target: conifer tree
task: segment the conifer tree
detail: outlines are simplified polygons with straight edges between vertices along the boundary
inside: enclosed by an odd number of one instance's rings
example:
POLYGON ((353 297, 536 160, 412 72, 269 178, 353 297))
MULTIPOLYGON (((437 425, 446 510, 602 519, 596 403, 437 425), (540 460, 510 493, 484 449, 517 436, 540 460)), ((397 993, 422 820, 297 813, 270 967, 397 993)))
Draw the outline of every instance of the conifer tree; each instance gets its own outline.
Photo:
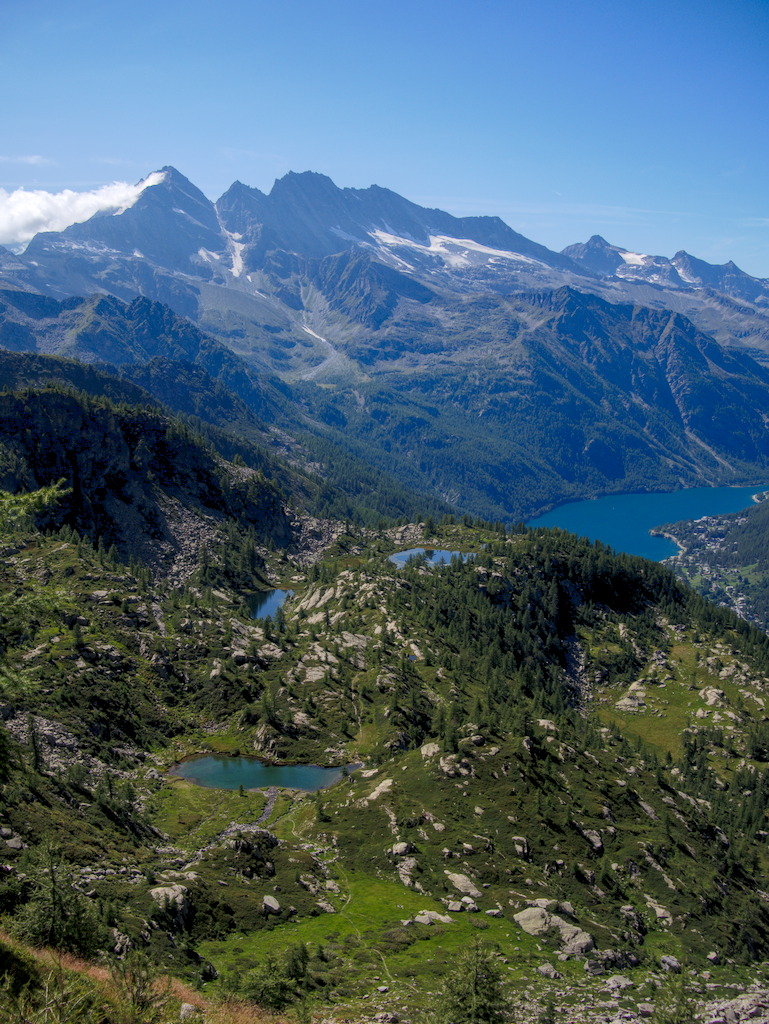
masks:
POLYGON ((503 989, 502 974, 493 951, 487 944, 476 938, 472 944, 459 956, 455 967, 445 980, 444 991, 438 1014, 439 1020, 444 1024, 500 1024, 506 1017, 507 1001, 503 989))

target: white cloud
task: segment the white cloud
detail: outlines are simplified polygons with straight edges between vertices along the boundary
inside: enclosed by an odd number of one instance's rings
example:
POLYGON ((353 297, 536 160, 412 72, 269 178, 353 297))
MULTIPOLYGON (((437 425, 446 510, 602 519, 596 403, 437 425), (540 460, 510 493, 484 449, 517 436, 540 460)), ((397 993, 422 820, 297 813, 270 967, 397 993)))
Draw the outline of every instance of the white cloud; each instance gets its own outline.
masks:
POLYGON ((0 163, 20 164, 29 165, 36 165, 51 164, 55 162, 40 155, 28 155, 18 156, 0 155, 0 163))
POLYGON ((164 176, 162 172, 155 172, 134 186, 124 182, 116 182, 90 191, 78 192, 68 189, 54 193, 41 190, 30 190, 20 189, 10 192, 0 188, 0 244, 15 251, 21 251, 37 232, 50 230, 59 231, 74 223, 85 221, 98 212, 111 210, 119 214, 134 204, 143 190, 162 181, 164 176))

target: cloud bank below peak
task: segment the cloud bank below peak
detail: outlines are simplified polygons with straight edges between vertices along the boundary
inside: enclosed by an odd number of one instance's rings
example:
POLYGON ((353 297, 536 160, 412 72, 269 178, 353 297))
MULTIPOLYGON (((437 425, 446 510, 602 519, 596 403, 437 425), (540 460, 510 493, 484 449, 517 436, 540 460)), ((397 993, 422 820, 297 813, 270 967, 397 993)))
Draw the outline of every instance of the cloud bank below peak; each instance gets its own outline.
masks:
POLYGON ((115 182, 93 190, 80 192, 68 189, 59 192, 19 189, 12 191, 0 190, 0 244, 16 252, 21 252, 34 235, 42 231, 60 231, 74 223, 83 222, 99 212, 122 212, 132 206, 145 189, 161 182, 164 177, 163 172, 154 172, 138 183, 115 182))

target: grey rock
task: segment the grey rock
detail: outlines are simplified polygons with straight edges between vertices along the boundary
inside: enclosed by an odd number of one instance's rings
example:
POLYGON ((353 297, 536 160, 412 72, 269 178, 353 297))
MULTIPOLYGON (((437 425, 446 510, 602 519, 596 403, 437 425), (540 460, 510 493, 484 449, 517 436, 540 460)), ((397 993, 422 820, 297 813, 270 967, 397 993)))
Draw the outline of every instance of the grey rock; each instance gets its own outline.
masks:
POLYGON ((180 911, 184 909, 188 902, 188 894, 189 890, 184 886, 177 884, 172 885, 157 887, 150 890, 149 894, 153 900, 161 906, 169 904, 174 906, 180 911))
POLYGON ((441 923, 445 924, 452 923, 452 918, 447 915, 428 910, 415 915, 413 919, 416 923, 431 925, 435 923, 441 923))
POLYGON ((481 892, 467 875, 459 873, 454 873, 445 871, 447 878, 457 890, 470 896, 478 899, 482 894, 481 892))
POLYGON ((405 856, 414 852, 414 848, 412 844, 407 842, 398 842, 392 846, 391 851, 394 856, 405 856))
POLYGON ((544 934, 551 926, 551 916, 544 908, 536 907, 530 907, 515 914, 514 919, 520 926, 525 931, 529 934, 536 935, 544 934))
POLYGON ((550 963, 545 963, 537 966, 537 971, 543 976, 554 980, 562 978, 562 974, 550 963))
POLYGON ((281 911, 280 903, 275 897, 268 895, 264 895, 262 904, 264 913, 275 915, 279 915, 281 911))
POLYGON ((596 976, 605 973, 605 966, 600 960, 594 959, 589 959, 585 961, 584 968, 585 972, 592 976, 596 976))
POLYGON ((111 928, 110 933, 113 943, 112 951, 117 957, 122 957, 131 950, 132 944, 129 937, 115 928, 111 928))
POLYGON ((566 924, 566 927, 560 926, 561 936, 563 943, 562 949, 565 953, 577 955, 583 955, 595 948, 595 942, 592 936, 584 930, 566 924))
POLYGON ((515 853, 523 859, 528 859, 529 855, 529 846, 527 838, 522 836, 513 836, 511 839, 515 853))
POLYGON ((606 987, 613 991, 621 991, 627 988, 633 987, 634 984, 631 979, 623 975, 613 975, 606 980, 606 987))
POLYGON ((560 933, 563 952, 572 955, 584 955, 595 947, 594 939, 590 934, 569 923, 563 918, 551 913, 543 907, 538 906, 528 908, 514 915, 514 920, 528 933, 534 935, 543 935, 552 928, 556 928, 560 933))
POLYGON ((601 836, 596 830, 588 829, 580 829, 581 833, 583 836, 591 846, 596 854, 602 853, 604 848, 601 836))

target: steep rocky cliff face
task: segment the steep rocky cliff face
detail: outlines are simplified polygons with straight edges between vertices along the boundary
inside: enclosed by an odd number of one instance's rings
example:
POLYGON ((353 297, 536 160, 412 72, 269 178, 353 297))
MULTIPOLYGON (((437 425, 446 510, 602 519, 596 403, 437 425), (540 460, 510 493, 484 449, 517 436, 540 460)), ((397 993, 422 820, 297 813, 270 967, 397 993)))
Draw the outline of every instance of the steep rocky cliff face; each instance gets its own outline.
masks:
POLYGON ((245 467, 236 468, 220 459, 184 426, 158 413, 89 398, 73 392, 50 390, 0 394, 0 488, 12 492, 32 490, 61 479, 71 491, 68 497, 49 514, 49 525, 67 525, 108 547, 114 544, 123 558, 133 556, 157 566, 170 565, 184 549, 196 548, 215 535, 229 519, 264 541, 283 547, 292 539, 292 527, 275 486, 245 467))

